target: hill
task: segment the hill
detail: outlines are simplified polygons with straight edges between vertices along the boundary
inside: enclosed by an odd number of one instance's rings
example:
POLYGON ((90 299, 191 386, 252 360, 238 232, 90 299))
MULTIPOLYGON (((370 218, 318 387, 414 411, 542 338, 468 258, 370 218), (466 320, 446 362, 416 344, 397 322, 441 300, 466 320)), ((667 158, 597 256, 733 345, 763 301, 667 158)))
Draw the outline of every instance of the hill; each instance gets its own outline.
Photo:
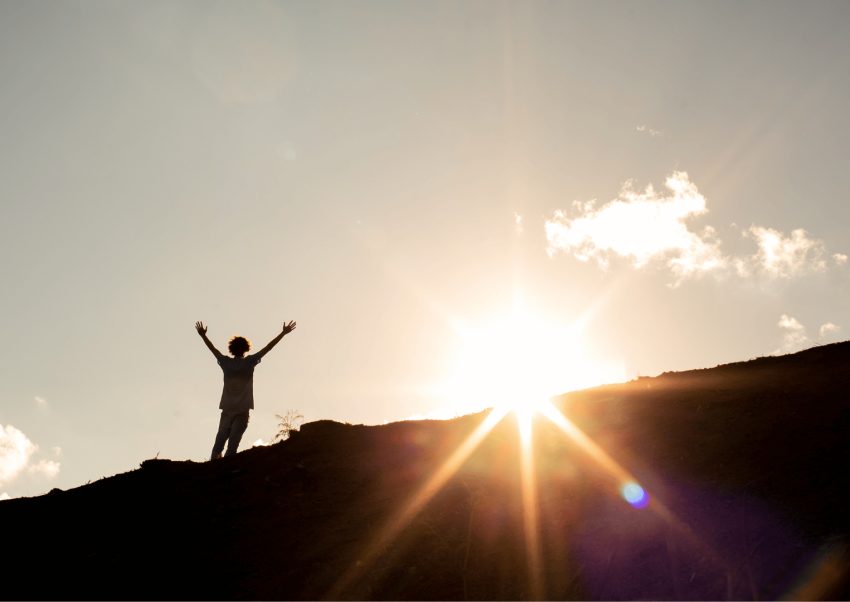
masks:
POLYGON ((67 491, 0 502, 5 558, 4 599, 316 599, 326 597, 368 599, 672 599, 847 598, 850 474, 847 430, 850 425, 850 341, 787 355, 647 378, 566 394, 554 404, 645 487, 652 500, 648 508, 635 509, 620 497, 610 475, 561 430, 539 414, 532 422, 540 564, 531 563, 526 544, 518 429, 513 413, 501 420, 454 472, 439 472, 458 447, 489 418, 488 412, 447 421, 410 421, 370 427, 321 421, 306 424, 288 440, 210 463, 146 460, 137 469, 67 491), (435 474, 447 477, 440 488, 426 489, 435 474))

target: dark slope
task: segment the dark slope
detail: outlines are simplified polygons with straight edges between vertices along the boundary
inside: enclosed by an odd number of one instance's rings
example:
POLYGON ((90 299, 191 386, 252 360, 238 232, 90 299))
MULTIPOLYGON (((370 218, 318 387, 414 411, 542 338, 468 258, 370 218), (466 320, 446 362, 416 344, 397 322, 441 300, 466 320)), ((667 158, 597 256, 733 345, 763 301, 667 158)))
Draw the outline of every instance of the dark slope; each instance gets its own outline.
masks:
MULTIPOLYGON (((322 421, 308 424, 290 440, 210 463, 146 460, 141 468, 68 491, 0 502, 4 558, 4 598, 71 599, 321 598, 332 591, 342 597, 400 599, 520 599, 532 597, 524 536, 516 421, 509 414, 429 504, 393 541, 368 554, 380 530, 487 414, 446 421, 405 422, 370 427, 322 421)), ((743 599, 779 597, 813 574, 834 578, 810 581, 806 596, 844 597, 844 538, 850 531, 847 429, 850 424, 850 342, 776 358, 766 358, 704 370, 668 374, 569 394, 558 400, 570 418, 643 483, 654 499, 649 509, 634 510, 616 495, 616 486, 602 469, 542 417, 534 422, 543 591, 550 598, 659 599, 743 599), (652 508, 661 501, 686 528, 675 528, 652 508)))

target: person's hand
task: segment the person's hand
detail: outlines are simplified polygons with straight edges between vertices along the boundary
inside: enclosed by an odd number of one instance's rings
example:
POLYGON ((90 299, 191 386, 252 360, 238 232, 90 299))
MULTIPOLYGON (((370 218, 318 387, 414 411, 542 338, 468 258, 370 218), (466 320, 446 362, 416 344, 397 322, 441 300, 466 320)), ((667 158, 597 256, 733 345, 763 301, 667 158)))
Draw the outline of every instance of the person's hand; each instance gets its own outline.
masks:
POLYGON ((296 322, 294 321, 290 321, 289 324, 284 323, 283 332, 284 336, 285 335, 292 331, 296 328, 296 322))
POLYGON ((203 337, 206 336, 207 328, 208 327, 204 327, 203 323, 201 321, 197 321, 195 326, 197 331, 199 335, 203 337))

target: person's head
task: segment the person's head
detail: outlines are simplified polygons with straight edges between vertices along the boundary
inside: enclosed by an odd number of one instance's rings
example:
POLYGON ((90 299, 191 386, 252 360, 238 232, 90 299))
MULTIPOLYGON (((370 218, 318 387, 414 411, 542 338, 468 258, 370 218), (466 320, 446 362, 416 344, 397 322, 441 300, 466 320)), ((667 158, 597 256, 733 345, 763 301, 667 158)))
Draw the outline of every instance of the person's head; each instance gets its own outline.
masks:
POLYGON ((228 349, 231 355, 236 358, 242 358, 251 348, 251 342, 244 337, 236 335, 231 338, 228 344, 228 349))

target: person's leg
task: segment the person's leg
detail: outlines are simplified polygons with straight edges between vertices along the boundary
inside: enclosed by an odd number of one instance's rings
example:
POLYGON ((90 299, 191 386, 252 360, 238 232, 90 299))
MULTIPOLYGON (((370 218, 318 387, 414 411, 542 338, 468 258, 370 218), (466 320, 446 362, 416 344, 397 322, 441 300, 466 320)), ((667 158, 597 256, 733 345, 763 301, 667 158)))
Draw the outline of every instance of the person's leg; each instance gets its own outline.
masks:
POLYGON ((247 428, 249 420, 249 413, 244 413, 236 414, 233 418, 231 424, 230 434, 227 451, 225 453, 225 457, 233 455, 237 452, 239 444, 244 433, 247 428))
POLYGON ((224 448, 225 443, 228 439, 231 433, 231 421, 228 415, 223 412, 222 413, 220 420, 219 428, 211 454, 210 459, 211 460, 218 458, 224 448))
POLYGON ((225 443, 229 438, 231 429, 219 429, 218 433, 217 433, 213 449, 212 450, 210 458, 212 460, 218 458, 224 448, 225 443))

